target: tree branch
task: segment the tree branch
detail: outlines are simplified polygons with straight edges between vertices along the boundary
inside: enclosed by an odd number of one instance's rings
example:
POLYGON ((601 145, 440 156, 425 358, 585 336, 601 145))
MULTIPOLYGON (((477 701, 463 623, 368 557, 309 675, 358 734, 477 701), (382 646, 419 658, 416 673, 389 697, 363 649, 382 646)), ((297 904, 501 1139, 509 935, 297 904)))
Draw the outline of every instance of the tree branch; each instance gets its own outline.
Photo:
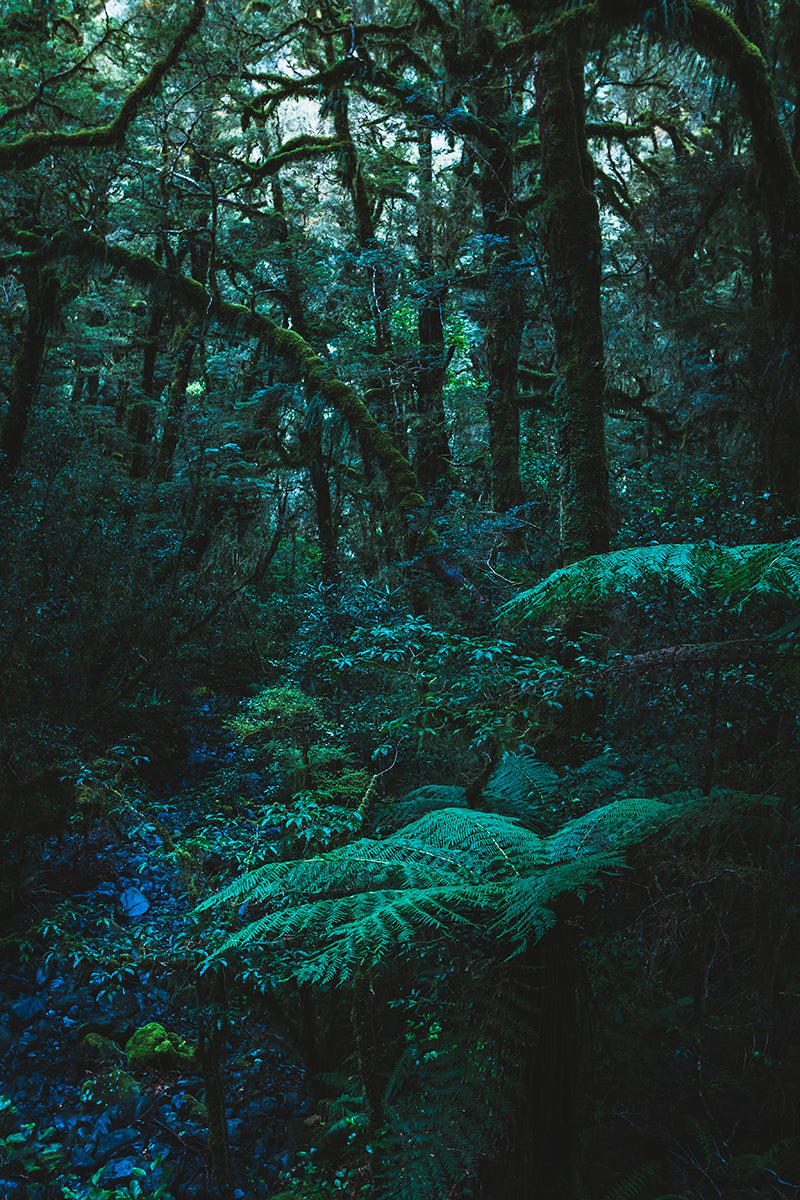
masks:
POLYGON ((328 365, 297 332, 280 326, 263 314, 211 295, 202 285, 189 277, 168 272, 155 259, 106 242, 98 236, 86 232, 67 231, 56 234, 44 245, 36 237, 0 224, 0 236, 31 248, 29 253, 15 256, 15 265, 32 265, 68 256, 89 257, 124 272, 133 281, 148 284, 160 281, 175 298, 192 311, 214 317, 237 330, 262 338, 270 352, 296 365, 310 390, 341 413, 374 455, 384 474, 399 511, 407 517, 422 509, 424 503, 414 471, 387 431, 381 427, 367 407, 351 388, 336 376, 328 365))
POLYGON ((76 146, 93 148, 114 145, 122 141, 143 102, 154 94, 167 73, 176 62, 191 37, 198 29, 205 14, 206 0, 193 0, 192 15, 184 25, 167 54, 155 63, 148 74, 131 90, 111 124, 87 128, 70 133, 47 131, 29 134, 14 142, 0 143, 0 169, 17 169, 31 166, 57 150, 76 146))

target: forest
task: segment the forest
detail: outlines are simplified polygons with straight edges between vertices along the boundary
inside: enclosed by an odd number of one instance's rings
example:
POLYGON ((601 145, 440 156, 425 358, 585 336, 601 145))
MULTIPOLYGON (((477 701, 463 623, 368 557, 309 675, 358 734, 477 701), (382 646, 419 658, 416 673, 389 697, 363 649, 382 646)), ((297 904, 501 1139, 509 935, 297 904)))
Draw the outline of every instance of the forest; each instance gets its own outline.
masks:
POLYGON ((800 11, 796 0, 1 0, 0 15, 0 1178, 1 1200, 743 1200, 800 1197, 800 11))

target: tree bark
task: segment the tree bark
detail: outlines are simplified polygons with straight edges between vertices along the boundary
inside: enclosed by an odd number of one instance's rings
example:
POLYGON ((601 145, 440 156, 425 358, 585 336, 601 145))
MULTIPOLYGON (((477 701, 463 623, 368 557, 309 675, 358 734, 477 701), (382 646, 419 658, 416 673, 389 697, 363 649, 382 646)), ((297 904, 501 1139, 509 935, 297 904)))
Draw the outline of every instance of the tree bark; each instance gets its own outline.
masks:
POLYGON ((444 388, 446 369, 443 309, 447 286, 436 278, 433 261, 434 253, 433 221, 431 212, 433 181, 432 133, 430 125, 423 124, 419 131, 419 180, 417 248, 421 295, 418 311, 419 365, 416 378, 417 410, 414 425, 414 466, 424 495, 429 501, 442 500, 448 490, 446 483, 451 467, 451 459, 444 402, 444 388))
MULTIPOLYGON (((719 63, 736 87, 753 132, 753 149, 761 174, 760 201, 768 226, 772 251, 771 319, 774 343, 782 347, 777 364, 767 365, 769 379, 759 382, 772 401, 761 433, 769 484, 786 510, 794 515, 800 512, 800 280, 800 173, 779 113, 770 67, 758 43, 765 40, 764 9, 760 3, 738 4, 736 10, 743 26, 708 0, 682 0, 679 36, 702 54, 719 63)), ((651 31, 653 8, 642 0, 599 0, 597 12, 603 22, 625 28, 648 19, 651 31)), ((668 37, 674 33, 667 21, 661 31, 668 37)))
POLYGON ((192 314, 184 327, 179 340, 175 370, 170 388, 167 412, 162 437, 158 447, 154 474, 157 482, 162 482, 167 478, 170 472, 179 437, 181 416, 186 402, 186 397, 200 324, 200 320, 197 314, 192 314))
POLYGON ((56 274, 49 266, 24 270, 22 276, 28 307, 26 327, 12 367, 9 403, 0 437, 0 478, 7 481, 17 470, 21 461, 30 413, 38 388, 48 335, 58 309, 60 285, 56 274))
POLYGON ((544 240, 551 317, 554 329, 557 361, 556 412, 560 483, 560 530, 563 561, 567 563, 608 550, 610 534, 610 507, 603 404, 605 381, 600 295, 601 243, 598 208, 593 192, 593 165, 587 148, 584 117, 583 56, 574 39, 555 34, 545 43, 539 58, 537 82, 541 138, 542 184, 547 198, 544 240))
MULTIPOLYGON (((484 239, 484 260, 487 272, 485 349, 488 381, 485 403, 488 421, 492 501, 495 511, 506 512, 521 505, 524 500, 519 465, 520 414, 518 392, 518 366, 526 309, 527 272, 521 268, 520 218, 516 210, 513 137, 509 136, 483 147, 479 189, 484 239)), ((509 84, 502 70, 493 60, 487 71, 485 65, 475 91, 476 114, 483 125, 492 129, 514 126, 513 114, 509 113, 509 84)), ((482 30, 477 36, 476 49, 494 50, 482 30)))
MULTIPOLYGON (((320 550, 320 574, 323 587, 331 591, 338 588, 340 581, 337 532, 333 504, 328 457, 324 449, 324 409, 314 395, 307 391, 306 407, 299 433, 300 448, 308 467, 309 481, 314 499, 315 512, 320 550)), ((295 263, 287 251, 284 279, 287 309, 292 328, 308 342, 309 331, 302 299, 302 281, 295 263)), ((272 195, 274 208, 279 217, 279 240, 286 246, 289 241, 289 228, 286 220, 283 192, 277 175, 272 183, 272 195)))

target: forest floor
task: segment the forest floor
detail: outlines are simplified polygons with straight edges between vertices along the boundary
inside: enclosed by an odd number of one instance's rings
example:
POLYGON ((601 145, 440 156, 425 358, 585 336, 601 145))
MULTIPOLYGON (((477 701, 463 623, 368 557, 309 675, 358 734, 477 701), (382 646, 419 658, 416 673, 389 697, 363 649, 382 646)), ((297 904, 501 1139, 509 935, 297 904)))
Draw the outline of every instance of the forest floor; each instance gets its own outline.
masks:
MULTIPOLYGON (((202 815, 190 801, 191 787, 221 768, 233 753, 232 739, 221 723, 218 704, 204 703, 190 715, 188 751, 155 773, 148 809, 128 809, 126 820, 96 820, 44 845, 41 861, 31 870, 30 891, 5 927, 0 962, 0 1195, 5 1200, 30 1197, 161 1196, 174 1200, 197 1200, 218 1194, 211 1176, 205 1078, 199 1062, 192 1054, 207 1013, 187 949, 198 936, 190 915, 200 890, 213 891, 214 846, 204 836, 191 870, 170 848, 187 845, 195 828, 206 828, 202 815), (136 1054, 136 1032, 154 1024, 162 1027, 168 1039, 150 1054, 136 1054)), ((267 1195, 295 1159, 294 1127, 308 1109, 303 1067, 284 1030, 251 1006, 246 1024, 228 1020, 221 1059, 235 1197, 267 1195)), ((247 838, 246 818, 238 832, 247 838)))

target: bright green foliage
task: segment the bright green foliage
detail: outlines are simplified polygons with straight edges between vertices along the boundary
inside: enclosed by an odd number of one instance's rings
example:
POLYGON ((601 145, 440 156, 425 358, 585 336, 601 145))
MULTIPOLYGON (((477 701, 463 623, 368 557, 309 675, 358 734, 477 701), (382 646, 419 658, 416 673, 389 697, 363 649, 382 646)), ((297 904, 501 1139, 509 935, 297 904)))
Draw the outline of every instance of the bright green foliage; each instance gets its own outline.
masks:
POLYGON ((461 809, 443 809, 430 813, 383 840, 363 838, 329 854, 300 862, 270 864, 244 876, 198 907, 200 912, 232 900, 264 906, 270 911, 226 938, 219 952, 262 944, 267 951, 299 951, 294 972, 299 982, 319 984, 348 981, 365 961, 373 965, 412 951, 429 939, 458 938, 465 930, 478 927, 490 929, 505 953, 518 953, 531 941, 535 942, 555 923, 555 903, 565 894, 581 896, 607 872, 622 865, 625 849, 671 813, 667 806, 652 800, 622 800, 572 822, 548 837, 539 836, 509 816, 461 809))
POLYGON ((613 597, 630 593, 646 583, 674 584, 699 597, 708 592, 716 595, 732 607, 740 608, 750 601, 779 597, 795 600, 800 598, 800 539, 785 543, 723 547, 710 542, 632 548, 603 555, 595 555, 555 571, 534 588, 519 595, 503 607, 501 613, 518 620, 530 619, 564 607, 590 607, 613 597))
POLYGON ((167 1032, 163 1025, 157 1022, 152 1022, 137 1030, 126 1043, 126 1053, 129 1065, 133 1068, 140 1067, 171 1070, 178 1068, 196 1068, 196 1062, 193 1051, 183 1039, 167 1032))
POLYGON ((243 742, 253 742, 257 745, 283 739, 295 741, 305 752, 325 725, 324 715, 318 703, 297 688, 285 686, 265 689, 244 705, 242 711, 227 722, 243 742))
MULTIPOLYGON (((382 1127, 375 1131, 373 1106, 357 1095, 336 1101, 329 1138, 343 1137, 373 1161, 377 1195, 395 1200, 436 1200, 502 1138, 521 1102, 519 1073, 508 1068, 524 1047, 536 1045, 542 982, 530 956, 541 939, 557 925, 560 900, 582 898, 608 874, 624 865, 626 849, 675 816, 676 809, 654 800, 621 800, 571 822, 546 837, 532 831, 511 816, 461 808, 435 809, 383 840, 363 838, 333 852, 292 863, 275 863, 244 876, 198 907, 200 914, 229 903, 253 907, 263 914, 223 940, 216 953, 225 961, 231 950, 259 954, 278 979, 290 970, 296 982, 318 988, 352 986, 356 995, 365 973, 391 978, 399 961, 411 1001, 407 1043, 382 1086, 382 1127), (462 981, 463 997, 448 1014, 437 1016, 436 988, 424 1006, 410 983, 438 967, 446 980, 454 953, 471 964, 462 981)), ((507 760, 497 782, 506 797, 525 788, 507 760)))
POLYGON ((120 1069, 115 1069, 106 1074, 86 1079, 81 1088, 81 1098, 100 1109, 105 1109, 122 1103, 140 1094, 140 1087, 136 1080, 120 1069))

